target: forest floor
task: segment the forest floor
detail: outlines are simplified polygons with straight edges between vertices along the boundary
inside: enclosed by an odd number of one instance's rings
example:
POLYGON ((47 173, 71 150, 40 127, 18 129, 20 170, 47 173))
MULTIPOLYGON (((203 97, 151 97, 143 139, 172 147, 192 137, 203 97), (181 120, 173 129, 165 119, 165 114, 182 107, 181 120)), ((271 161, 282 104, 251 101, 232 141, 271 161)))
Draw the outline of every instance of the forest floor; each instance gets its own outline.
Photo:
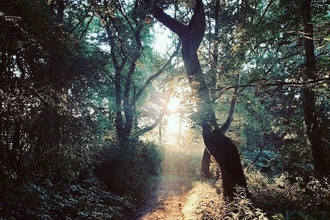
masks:
MULTIPOLYGON (((213 186, 206 182, 194 181, 186 177, 180 177, 173 176, 169 177, 163 177, 159 179, 150 195, 141 206, 128 216, 127 219, 138 220, 162 220, 166 219, 177 220, 193 220, 202 219, 214 211, 218 211, 217 204, 220 200, 213 186), (215 197, 218 197, 218 202, 213 201, 215 197)), ((206 219, 213 219, 212 217, 206 219)))

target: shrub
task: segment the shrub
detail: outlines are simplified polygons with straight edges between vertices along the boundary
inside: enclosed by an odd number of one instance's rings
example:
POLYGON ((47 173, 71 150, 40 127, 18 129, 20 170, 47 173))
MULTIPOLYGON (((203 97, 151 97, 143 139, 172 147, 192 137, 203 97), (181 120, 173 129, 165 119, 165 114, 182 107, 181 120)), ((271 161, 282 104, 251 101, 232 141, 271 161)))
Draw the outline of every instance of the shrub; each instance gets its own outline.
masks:
POLYGON ((152 177, 157 175, 160 173, 160 169, 162 154, 159 147, 152 143, 147 143, 140 141, 131 141, 126 142, 125 146, 121 146, 116 142, 109 142, 107 146, 100 150, 98 154, 100 156, 95 167, 95 173, 106 185, 110 191, 122 195, 128 195, 135 199, 141 200, 149 190, 153 184, 152 177))
POLYGON ((69 187, 63 187, 63 185, 53 185, 49 180, 41 184, 36 184, 32 182, 16 182, 15 186, 15 190, 5 191, 0 190, 0 211, 1 215, 0 219, 41 219, 45 220, 56 219, 114 219, 123 219, 123 213, 128 209, 132 208, 129 198, 116 195, 108 191, 100 181, 92 176, 78 184, 72 185, 69 187))
POLYGON ((305 179, 297 178, 295 182, 289 182, 287 174, 283 174, 273 179, 270 179, 259 172, 260 171, 252 170, 247 172, 248 188, 253 204, 265 211, 270 215, 277 213, 290 213, 296 215, 299 213, 308 213, 312 214, 319 213, 330 210, 330 186, 326 179, 322 182, 312 177, 305 179))
POLYGON ((237 187, 235 196, 233 201, 228 204, 228 209, 227 207, 228 212, 227 216, 223 219, 231 219, 235 220, 246 219, 246 220, 251 219, 255 219, 264 220, 268 219, 265 214, 261 209, 257 208, 254 207, 251 201, 247 196, 246 191, 244 188, 238 188, 237 187))

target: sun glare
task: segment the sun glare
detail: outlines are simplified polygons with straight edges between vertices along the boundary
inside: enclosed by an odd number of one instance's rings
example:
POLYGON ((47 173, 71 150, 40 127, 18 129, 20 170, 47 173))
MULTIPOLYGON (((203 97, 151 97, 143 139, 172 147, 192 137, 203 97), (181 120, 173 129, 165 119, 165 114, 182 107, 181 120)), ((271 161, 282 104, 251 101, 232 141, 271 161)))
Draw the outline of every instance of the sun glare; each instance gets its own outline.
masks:
POLYGON ((175 113, 178 109, 180 105, 181 99, 173 97, 172 96, 168 104, 167 108, 171 113, 175 113))
POLYGON ((175 134, 182 131, 182 130, 186 130, 187 124, 180 116, 180 111, 182 114, 182 109, 180 109, 181 105, 181 98, 171 97, 170 101, 168 104, 167 109, 169 110, 169 114, 167 117, 167 123, 168 121, 167 128, 167 132, 170 134, 175 134))
POLYGON ((156 23, 154 29, 155 40, 153 46, 154 49, 161 54, 166 54, 167 50, 168 52, 169 46, 171 43, 170 39, 171 33, 168 29, 164 29, 162 26, 162 25, 156 23))

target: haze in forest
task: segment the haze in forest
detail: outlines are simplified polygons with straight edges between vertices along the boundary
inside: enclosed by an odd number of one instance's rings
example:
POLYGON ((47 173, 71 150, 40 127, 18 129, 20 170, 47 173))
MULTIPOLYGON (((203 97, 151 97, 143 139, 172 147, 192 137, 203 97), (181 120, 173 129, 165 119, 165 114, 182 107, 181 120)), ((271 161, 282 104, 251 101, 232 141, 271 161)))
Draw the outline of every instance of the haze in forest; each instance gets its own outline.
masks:
POLYGON ((168 215, 191 219, 328 219, 330 207, 330 128, 330 69, 330 0, 285 0, 228 1, 202 0, 155 1, 149 0, 82 0, 76 1, 54 0, 12 0, 0 2, 0 219, 132 219, 151 215, 151 210, 165 210, 175 203, 168 215), (157 196, 164 197, 161 204, 154 201, 157 196), (180 195, 180 183, 185 188, 180 195), (176 194, 170 195, 171 185, 176 194))

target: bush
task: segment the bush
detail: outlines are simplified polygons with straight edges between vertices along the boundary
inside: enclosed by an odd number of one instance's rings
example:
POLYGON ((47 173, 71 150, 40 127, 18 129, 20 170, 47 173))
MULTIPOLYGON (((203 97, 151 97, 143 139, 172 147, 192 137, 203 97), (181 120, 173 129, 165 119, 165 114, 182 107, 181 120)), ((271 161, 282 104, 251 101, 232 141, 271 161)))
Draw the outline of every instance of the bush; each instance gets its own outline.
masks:
POLYGON ((300 215, 308 213, 312 215, 317 215, 326 211, 330 210, 330 185, 326 179, 322 182, 312 177, 305 179, 297 178, 295 182, 290 182, 288 179, 288 175, 284 174, 275 178, 270 179, 259 172, 255 170, 251 170, 245 174, 247 174, 248 186, 249 193, 251 194, 251 198, 255 206, 259 207, 270 215, 277 213, 286 213, 285 216, 301 214, 300 215))
POLYGON ((243 219, 247 219, 245 220, 252 219, 250 220, 255 219, 264 220, 268 219, 265 214, 261 209, 257 208, 255 208, 253 204, 249 198, 247 196, 246 190, 243 188, 238 188, 237 187, 235 196, 233 201, 230 202, 227 206, 228 213, 224 219, 238 220, 243 219))
POLYGON ((147 192, 151 189, 153 181, 152 177, 158 175, 161 169, 160 168, 162 156, 162 153, 159 147, 152 143, 147 143, 140 141, 135 141, 131 140, 126 143, 124 147, 115 142, 109 142, 107 146, 102 149, 98 152, 99 158, 95 167, 95 174, 104 182, 111 192, 121 195, 127 195, 139 200, 143 198, 147 192))
POLYGON ((97 179, 92 176, 84 180, 79 184, 75 184, 68 187, 63 187, 63 185, 53 185, 50 181, 46 181, 40 184, 36 184, 32 182, 16 182, 14 187, 12 188, 16 190, 5 191, 0 188, 0 211, 1 215, 0 219, 42 219, 44 220, 59 219, 123 219, 123 213, 128 209, 132 208, 129 198, 116 195, 106 190, 105 186, 97 179))

